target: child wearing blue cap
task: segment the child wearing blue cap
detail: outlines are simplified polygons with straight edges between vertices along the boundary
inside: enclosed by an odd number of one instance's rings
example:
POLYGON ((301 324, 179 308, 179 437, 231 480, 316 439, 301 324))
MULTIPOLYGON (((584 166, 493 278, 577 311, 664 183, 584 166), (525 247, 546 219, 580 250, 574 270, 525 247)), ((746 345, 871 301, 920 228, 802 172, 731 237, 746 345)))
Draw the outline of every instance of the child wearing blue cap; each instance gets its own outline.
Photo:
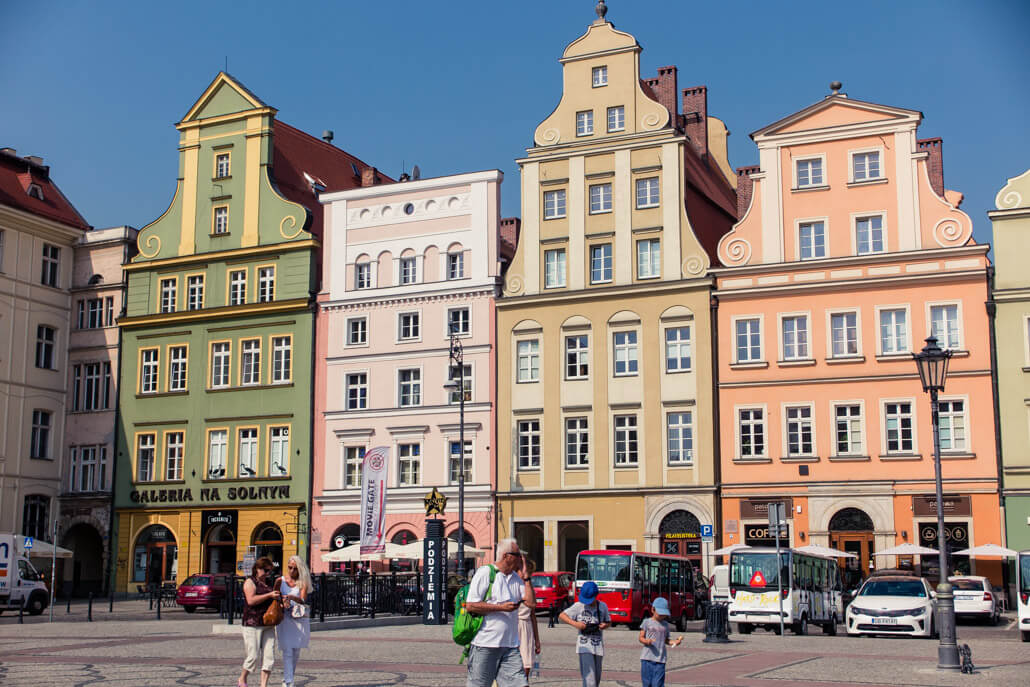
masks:
POLYGON ((652 602, 652 617, 646 619, 642 622, 638 640, 644 647, 641 653, 641 674, 643 687, 664 687, 668 646, 678 646, 682 641, 682 636, 674 640, 670 638, 670 630, 667 620, 670 614, 669 606, 666 599, 659 597, 652 602))
POLYGON ((611 617, 607 605, 597 599, 599 589, 594 581, 588 581, 580 587, 578 601, 560 614, 559 620, 574 627, 579 631, 577 641, 577 652, 583 687, 597 687, 600 682, 604 649, 602 631, 611 626, 611 617))

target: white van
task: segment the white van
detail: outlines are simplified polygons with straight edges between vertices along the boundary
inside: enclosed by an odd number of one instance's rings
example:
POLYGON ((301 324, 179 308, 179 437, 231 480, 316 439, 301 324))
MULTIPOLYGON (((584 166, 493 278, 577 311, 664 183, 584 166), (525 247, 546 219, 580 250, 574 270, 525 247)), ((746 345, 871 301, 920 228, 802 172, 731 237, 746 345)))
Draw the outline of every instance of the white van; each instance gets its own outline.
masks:
POLYGON ((1017 621, 1023 642, 1030 642, 1030 549, 1019 552, 1017 560, 1017 621))
POLYGON ((25 611, 32 615, 41 615, 49 604, 49 593, 40 575, 26 558, 17 553, 16 543, 18 535, 8 534, 0 534, 0 614, 5 610, 17 611, 24 601, 25 611))
POLYGON ((713 567, 712 578, 712 585, 710 593, 710 603, 728 603, 731 601, 729 580, 729 565, 718 565, 713 567))

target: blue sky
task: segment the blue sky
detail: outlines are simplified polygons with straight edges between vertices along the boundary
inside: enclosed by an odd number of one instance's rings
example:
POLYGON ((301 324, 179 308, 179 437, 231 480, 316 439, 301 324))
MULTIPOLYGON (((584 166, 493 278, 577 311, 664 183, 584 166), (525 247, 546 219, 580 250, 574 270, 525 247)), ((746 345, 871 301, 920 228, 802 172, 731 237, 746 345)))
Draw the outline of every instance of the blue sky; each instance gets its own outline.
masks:
MULTIPOLYGON (((174 191, 177 160, 175 123, 228 60, 229 71, 279 112, 280 118, 315 135, 333 128, 336 144, 393 176, 417 162, 426 177, 491 168, 504 170, 503 213, 519 215, 519 175, 514 160, 523 155, 536 127, 560 98, 561 70, 557 60, 566 44, 582 34, 593 17, 594 0, 393 1, 152 3, 135 1, 7 3, 0 11, 5 38, 0 44, 0 94, 0 145, 44 157, 61 187, 93 226, 145 225, 165 211, 174 191)), ((731 130, 730 159, 734 167, 757 163, 757 151, 747 134, 825 96, 830 81, 841 80, 850 97, 923 111, 920 137, 943 136, 945 185, 966 194, 963 209, 972 216, 978 241, 990 241, 990 224, 985 215, 1004 181, 1030 167, 1030 89, 1026 88, 1030 58, 1030 4, 1024 0, 813 2, 760 2, 706 3, 690 0, 610 0, 608 18, 641 42, 643 75, 653 75, 658 66, 677 64, 680 87, 708 85, 710 113, 723 119, 731 130)))

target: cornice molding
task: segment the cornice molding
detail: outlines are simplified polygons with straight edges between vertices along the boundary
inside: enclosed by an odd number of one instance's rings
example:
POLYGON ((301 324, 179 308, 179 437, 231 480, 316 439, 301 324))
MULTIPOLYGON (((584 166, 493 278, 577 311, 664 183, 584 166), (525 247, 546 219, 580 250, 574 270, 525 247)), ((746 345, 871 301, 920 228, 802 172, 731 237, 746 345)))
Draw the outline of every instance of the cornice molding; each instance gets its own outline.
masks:
POLYGON ((372 308, 413 303, 426 303, 448 301, 460 301, 499 297, 499 285, 489 287, 478 287, 471 290, 431 292, 415 292, 408 294, 386 295, 358 300, 342 300, 324 301, 317 303, 321 312, 336 312, 358 310, 366 310, 372 308))
POLYGON ((273 313, 308 310, 310 306, 308 299, 292 299, 283 301, 275 301, 263 303, 253 303, 240 306, 228 306, 217 308, 169 313, 161 313, 119 318, 118 327, 131 328, 153 325, 176 325, 187 322, 234 318, 273 313))
POLYGON ((171 266, 190 265, 198 263, 214 262, 238 258, 246 259, 251 256, 263 256, 272 253, 290 252, 306 249, 316 249, 321 245, 317 239, 307 239, 300 241, 288 241, 281 243, 259 246, 193 254, 155 260, 146 260, 123 265, 123 270, 131 272, 151 269, 156 270, 171 266))

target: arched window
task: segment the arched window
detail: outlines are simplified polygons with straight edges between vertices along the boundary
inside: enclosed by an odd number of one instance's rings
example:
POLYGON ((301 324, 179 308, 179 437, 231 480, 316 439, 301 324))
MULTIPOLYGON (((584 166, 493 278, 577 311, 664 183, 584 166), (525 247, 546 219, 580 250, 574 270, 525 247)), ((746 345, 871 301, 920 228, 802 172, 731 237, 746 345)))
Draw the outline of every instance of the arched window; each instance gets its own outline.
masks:
MULTIPOLYGON (((348 523, 341 526, 333 533, 329 548, 333 551, 358 543, 360 540, 360 528, 358 524, 354 523, 348 523)), ((339 562, 331 562, 329 568, 329 572, 334 573, 344 573, 350 564, 339 562)))
MULTIPOLYGON (((273 561, 278 568, 282 569, 283 557, 283 540, 282 533, 279 527, 272 523, 263 523, 254 530, 253 544, 256 548, 256 553, 257 557, 267 556, 273 561)), ((250 570, 245 572, 249 574, 250 570)))
POLYGON ((391 543, 399 545, 404 545, 416 542, 418 538, 414 533, 409 530, 401 530, 395 533, 391 539, 391 543))
POLYGON ((155 524, 144 529, 137 538, 133 555, 133 581, 157 585, 167 581, 174 581, 177 575, 177 543, 174 535, 166 526, 155 524))
POLYGON ((872 531, 875 529, 871 518, 863 511, 857 508, 852 508, 848 507, 839 511, 831 518, 828 529, 831 531, 872 531))

